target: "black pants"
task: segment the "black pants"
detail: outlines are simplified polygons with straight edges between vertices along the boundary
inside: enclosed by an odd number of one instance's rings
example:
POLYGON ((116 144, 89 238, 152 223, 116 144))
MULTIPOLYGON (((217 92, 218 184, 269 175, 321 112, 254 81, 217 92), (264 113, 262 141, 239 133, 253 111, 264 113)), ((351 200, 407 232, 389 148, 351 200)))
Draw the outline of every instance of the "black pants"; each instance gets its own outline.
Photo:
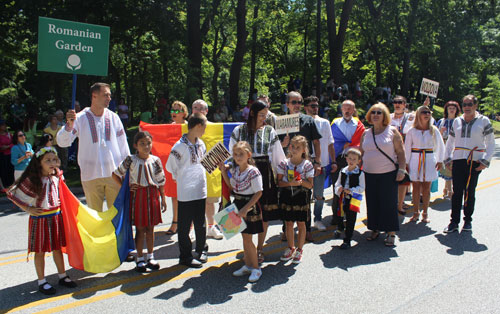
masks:
POLYGON ((464 210, 464 221, 472 221, 472 215, 474 211, 475 199, 475 192, 478 181, 478 178, 481 171, 474 170, 481 164, 478 162, 473 162, 471 176, 468 189, 466 192, 466 187, 469 174, 470 165, 467 164, 467 160, 463 159, 458 160, 454 160, 453 163, 452 173, 453 189, 452 204, 451 221, 458 224, 460 220, 462 205, 463 200, 465 204, 465 197, 468 190, 468 197, 467 202, 463 208, 464 210))
POLYGON ((338 229, 341 230, 345 229, 345 233, 344 242, 350 242, 352 238, 355 225, 357 217, 357 212, 353 211, 349 209, 349 202, 345 202, 344 206, 345 226, 342 217, 340 217, 338 224, 338 229))
POLYGON ((186 202, 178 201, 178 236, 180 255, 180 261, 192 261, 192 243, 189 236, 191 223, 193 223, 196 237, 196 252, 200 253, 204 250, 206 241, 205 210, 206 199, 195 200, 186 202))
MULTIPOLYGON (((337 180, 341 170, 342 169, 347 166, 347 162, 345 156, 341 154, 337 158, 336 156, 337 169, 333 175, 332 176, 332 185, 334 186, 337 180)), ((338 225, 342 223, 342 217, 339 217, 337 214, 340 199, 339 198, 335 193, 332 202, 332 211, 333 215, 332 222, 331 220, 332 225, 338 225)))

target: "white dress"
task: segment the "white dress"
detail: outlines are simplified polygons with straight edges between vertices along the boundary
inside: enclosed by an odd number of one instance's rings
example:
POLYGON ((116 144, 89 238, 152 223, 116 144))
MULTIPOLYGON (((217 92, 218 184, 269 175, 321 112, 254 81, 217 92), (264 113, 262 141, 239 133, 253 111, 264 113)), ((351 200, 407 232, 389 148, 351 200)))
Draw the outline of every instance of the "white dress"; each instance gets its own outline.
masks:
POLYGON ((435 165, 439 162, 443 162, 445 149, 444 143, 440 132, 434 126, 434 135, 431 134, 430 130, 419 130, 412 127, 406 135, 405 144, 405 153, 406 161, 409 167, 409 173, 411 181, 428 182, 435 181, 438 177, 438 172, 435 165))

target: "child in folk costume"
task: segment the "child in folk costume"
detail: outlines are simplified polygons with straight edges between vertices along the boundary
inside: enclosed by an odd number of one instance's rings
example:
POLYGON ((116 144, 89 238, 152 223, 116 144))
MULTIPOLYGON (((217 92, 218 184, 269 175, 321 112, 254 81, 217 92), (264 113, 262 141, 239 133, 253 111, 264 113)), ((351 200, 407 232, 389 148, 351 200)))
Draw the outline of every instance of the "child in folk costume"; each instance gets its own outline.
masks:
POLYGON ((136 270, 144 273, 147 269, 156 270, 160 268, 159 264, 154 258, 153 252, 154 248, 154 226, 162 222, 161 213, 166 211, 166 204, 164 191, 165 177, 160 158, 150 154, 152 147, 152 136, 147 132, 138 132, 134 138, 134 147, 138 152, 134 155, 128 156, 113 173, 113 178, 121 185, 121 179, 129 169, 129 183, 131 188, 130 197, 130 209, 131 221, 136 227, 136 233, 135 242, 137 251, 136 270), (146 241, 147 252, 146 259, 143 255, 144 237, 146 241))
POLYGON ((286 224, 286 231, 288 247, 281 259, 283 261, 287 261, 293 258, 293 263, 300 264, 302 257, 302 249, 305 242, 306 234, 306 222, 310 213, 311 190, 313 186, 314 169, 313 165, 308 159, 308 145, 305 137, 299 135, 292 138, 289 148, 289 158, 281 162, 278 168, 277 173, 278 184, 281 189, 279 200, 279 206, 286 224), (298 228, 298 239, 297 248, 295 248, 294 241, 294 222, 297 222, 298 228))
MULTIPOLYGON (((359 211, 362 194, 365 188, 365 177, 363 171, 360 170, 359 165, 361 161, 362 155, 359 149, 351 148, 346 155, 347 166, 340 170, 340 174, 335 184, 334 190, 336 195, 340 197, 340 211, 343 211, 346 220, 345 233, 343 243, 340 247, 340 249, 347 249, 351 247, 350 241, 351 241, 356 221, 357 214, 359 211)), ((335 234, 336 236, 341 234, 336 231, 335 234)))
POLYGON ((263 232, 263 224, 260 204, 258 202, 262 194, 263 189, 262 178, 261 174, 257 168, 249 163, 253 164, 252 155, 252 150, 248 142, 243 141, 239 141, 232 148, 234 162, 235 166, 229 170, 232 176, 231 178, 228 177, 226 168, 223 163, 219 165, 224 179, 227 185, 230 186, 234 197, 234 203, 238 209, 238 215, 245 220, 247 227, 242 233, 244 250, 244 258, 245 264, 238 270, 232 273, 235 276, 242 276, 249 274, 248 282, 255 282, 260 279, 262 273, 258 261, 257 250, 252 240, 252 235, 263 232))
POLYGON ((59 285, 71 288, 78 286, 66 275, 63 256, 61 250, 66 244, 62 214, 60 209, 59 186, 60 180, 63 180, 62 173, 57 167, 60 163, 55 149, 51 147, 44 147, 36 153, 23 173, 7 193, 8 198, 30 215, 29 222, 29 232, 28 253, 35 252, 35 266, 38 279, 39 291, 44 294, 49 295, 56 293, 56 289, 45 280, 45 252, 53 252, 53 258, 57 268, 59 279, 59 285))
POLYGON ((201 138, 205 132, 207 121, 206 117, 200 113, 195 113, 188 119, 188 133, 183 135, 180 140, 176 142, 171 151, 166 166, 166 170, 172 174, 172 178, 177 182, 178 216, 178 237, 180 254, 179 259, 179 264, 195 268, 201 268, 203 263, 207 262, 207 256, 208 246, 206 246, 205 206, 207 197, 207 183, 205 169, 200 163, 206 153, 206 147, 201 138), (192 251, 192 243, 189 236, 190 224, 194 225, 196 240, 196 260, 193 256, 192 251))

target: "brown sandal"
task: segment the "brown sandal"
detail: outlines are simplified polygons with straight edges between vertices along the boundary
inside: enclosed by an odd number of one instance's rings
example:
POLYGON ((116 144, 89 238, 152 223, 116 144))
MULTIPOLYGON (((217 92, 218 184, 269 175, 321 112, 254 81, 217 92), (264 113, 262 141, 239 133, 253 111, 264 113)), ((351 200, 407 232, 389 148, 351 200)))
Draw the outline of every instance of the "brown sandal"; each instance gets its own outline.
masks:
POLYGON ((430 219, 428 217, 428 213, 422 213, 422 220, 420 220, 424 223, 429 223, 430 221, 430 219))
POLYGON ((417 222, 419 219, 420 214, 417 210, 417 212, 414 212, 413 216, 410 218, 410 222, 417 222))
POLYGON ((177 233, 177 221, 173 221, 169 230, 167 232, 166 230, 166 235, 173 235, 177 233), (175 223, 176 227, 175 229, 175 232, 172 228, 175 223))
POLYGON ((385 244, 385 246, 392 247, 396 246, 395 245, 395 237, 397 236, 393 235, 387 235, 386 239, 384 240, 385 244))
POLYGON ((380 233, 379 231, 372 231, 371 235, 366 238, 367 241, 373 241, 377 239, 379 237, 380 233))

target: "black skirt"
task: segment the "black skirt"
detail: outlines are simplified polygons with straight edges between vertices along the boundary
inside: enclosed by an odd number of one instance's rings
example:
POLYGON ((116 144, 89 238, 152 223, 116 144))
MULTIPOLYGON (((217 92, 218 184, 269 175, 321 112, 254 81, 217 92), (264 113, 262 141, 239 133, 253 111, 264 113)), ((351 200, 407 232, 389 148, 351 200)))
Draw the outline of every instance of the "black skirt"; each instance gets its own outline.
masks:
POLYGON ((397 171, 392 171, 392 172, 380 174, 370 174, 365 172, 366 187, 365 191, 367 210, 368 229, 375 231, 385 231, 387 232, 399 230, 399 223, 397 207, 398 195, 398 183, 394 180, 396 179, 397 171))
POLYGON ((259 203, 262 209, 262 217, 265 222, 281 219, 281 215, 280 211, 278 207, 278 189, 275 181, 274 176, 273 170, 269 160, 269 156, 262 156, 260 157, 254 157, 255 163, 262 176, 263 186, 263 192, 261 197, 259 203))
MULTIPOLYGON (((257 234, 263 232, 263 228, 261 212, 259 203, 255 204, 248 212, 244 220, 247 226, 247 228, 242 231, 242 233, 253 234, 257 234)), ((234 199, 234 203, 237 207, 239 209, 243 208, 250 200, 254 195, 245 195, 233 193, 234 199)))
POLYGON ((287 187, 281 189, 280 194, 279 202, 279 206, 281 213, 282 219, 286 221, 297 221, 306 222, 310 218, 310 214, 311 190, 303 187, 287 187))

